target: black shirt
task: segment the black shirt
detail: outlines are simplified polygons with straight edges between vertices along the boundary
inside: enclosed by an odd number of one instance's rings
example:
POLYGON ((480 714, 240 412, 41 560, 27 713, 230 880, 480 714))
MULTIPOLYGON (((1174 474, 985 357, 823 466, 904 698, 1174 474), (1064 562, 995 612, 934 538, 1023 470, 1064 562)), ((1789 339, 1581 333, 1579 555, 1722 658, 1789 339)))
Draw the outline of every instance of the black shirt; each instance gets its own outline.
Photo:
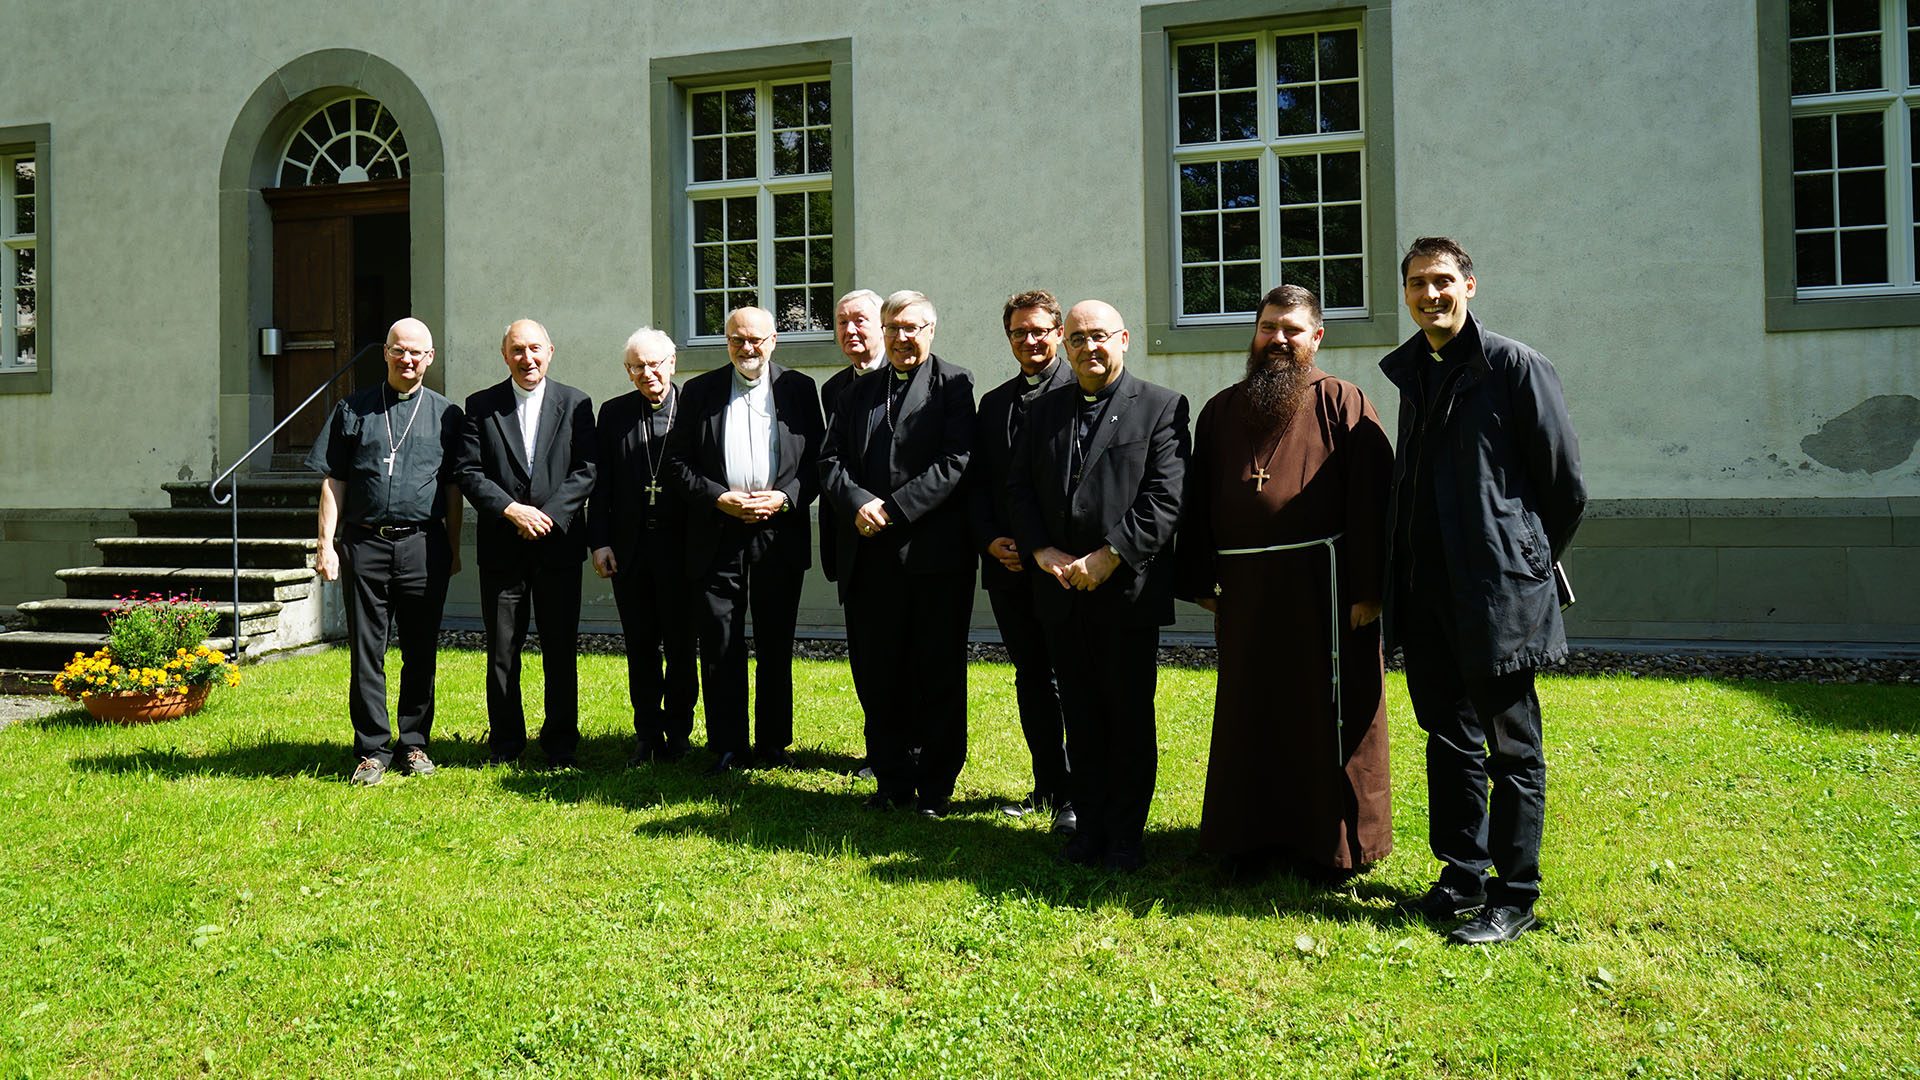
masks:
POLYGON ((384 382, 356 392, 337 404, 306 460, 306 466, 345 485, 341 521, 363 525, 416 524, 444 518, 445 507, 440 497, 442 485, 452 483, 462 411, 442 395, 424 386, 403 397, 384 382))

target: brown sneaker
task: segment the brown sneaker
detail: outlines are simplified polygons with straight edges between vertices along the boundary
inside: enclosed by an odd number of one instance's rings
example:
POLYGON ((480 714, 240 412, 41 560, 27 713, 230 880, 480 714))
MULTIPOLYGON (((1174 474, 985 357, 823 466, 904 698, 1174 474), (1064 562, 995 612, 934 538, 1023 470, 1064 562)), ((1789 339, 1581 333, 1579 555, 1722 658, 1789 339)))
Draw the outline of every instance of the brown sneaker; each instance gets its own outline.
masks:
POLYGON ((407 753, 404 758, 404 768, 407 773, 414 776, 427 776, 436 773, 436 767, 427 754, 423 749, 416 749, 407 753))
POLYGON ((381 783, 387 769, 387 764, 374 757, 363 758, 349 779, 351 784, 363 786, 372 786, 381 783))

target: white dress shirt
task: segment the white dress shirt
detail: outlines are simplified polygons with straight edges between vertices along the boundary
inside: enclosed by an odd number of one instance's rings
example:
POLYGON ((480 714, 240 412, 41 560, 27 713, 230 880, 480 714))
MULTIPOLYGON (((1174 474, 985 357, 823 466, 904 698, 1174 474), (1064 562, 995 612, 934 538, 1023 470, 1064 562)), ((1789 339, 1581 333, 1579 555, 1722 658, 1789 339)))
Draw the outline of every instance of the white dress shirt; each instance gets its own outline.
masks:
POLYGON ((779 465, 774 410, 770 389, 770 378, 765 374, 758 380, 750 382, 741 377, 736 369, 731 382, 731 392, 723 421, 726 477, 730 490, 748 492, 769 490, 779 465))
POLYGON ((547 383, 543 380, 531 391, 523 389, 515 381, 510 383, 516 398, 516 417, 521 429, 524 457, 531 469, 537 439, 540 413, 547 383))

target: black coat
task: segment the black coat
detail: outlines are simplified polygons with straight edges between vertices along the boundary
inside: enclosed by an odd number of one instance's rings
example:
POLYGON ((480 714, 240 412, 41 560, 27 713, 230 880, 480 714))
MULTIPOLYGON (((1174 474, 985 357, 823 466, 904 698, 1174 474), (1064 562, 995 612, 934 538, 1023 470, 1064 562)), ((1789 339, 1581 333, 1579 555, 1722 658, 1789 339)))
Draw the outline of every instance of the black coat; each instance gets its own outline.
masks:
POLYGON ((1037 613, 1043 621, 1061 622, 1072 613, 1076 595, 1092 610, 1120 625, 1166 625, 1173 621, 1173 544, 1180 516, 1187 463, 1191 452, 1188 402, 1183 395, 1122 372, 1097 432, 1089 439, 1079 485, 1072 485, 1070 473, 1081 389, 1070 382, 1036 398, 1015 446, 1008 482, 1014 539, 1027 554, 1052 545, 1077 558, 1110 543, 1123 562, 1100 587, 1082 595, 1063 588, 1048 574, 1032 571, 1037 613))
POLYGON ((731 364, 692 378, 681 390, 681 411, 668 441, 666 470, 671 485, 689 502, 686 565, 689 578, 700 579, 715 562, 737 550, 745 541, 747 528, 773 529, 775 534, 768 554, 804 571, 811 565, 811 531, 807 509, 818 494, 817 459, 823 426, 815 384, 808 375, 769 362, 768 369, 780 458, 771 486, 784 494, 788 508, 761 525, 750 526, 718 509, 716 502, 728 489, 725 458, 724 417, 735 372, 731 364))
MULTIPOLYGON (((597 473, 587 512, 587 544, 589 549, 610 548, 621 571, 646 576, 641 561, 676 578, 683 576, 684 539, 688 514, 686 501, 669 482, 664 438, 649 438, 641 425, 651 423, 656 411, 641 392, 636 390, 602 403, 596 425, 597 473), (649 498, 649 468, 662 492, 649 498)), ((678 419, 679 389, 670 386, 663 407, 678 419)))
POLYGON ((853 381, 842 397, 820 461, 822 482, 833 511, 850 521, 858 508, 879 497, 893 524, 872 539, 860 537, 851 527, 835 527, 840 597, 844 604, 858 558, 889 558, 901 561, 908 573, 943 573, 971 570, 972 555, 963 485, 972 445, 974 409, 973 380, 968 370, 931 355, 917 367, 901 399, 893 433, 870 424, 870 418, 895 379, 889 367, 853 381), (868 449, 875 438, 890 440, 885 475, 868 475, 868 449))
POLYGON ((1389 567, 1385 600, 1387 647, 1391 650, 1404 632, 1397 619, 1400 567, 1407 557, 1442 559, 1450 582, 1454 648, 1465 674, 1497 675, 1535 668, 1564 657, 1568 651, 1552 568, 1569 547, 1582 518, 1587 495, 1580 471, 1577 441, 1554 365, 1527 345, 1487 331, 1469 314, 1460 334, 1469 348, 1463 367, 1438 397, 1432 416, 1426 415, 1415 366, 1432 363, 1425 335, 1420 332, 1381 361, 1380 368, 1402 392, 1387 537, 1389 567), (1409 466, 1418 457, 1432 466, 1441 551, 1394 551, 1409 466))
POLYGON ((476 557, 481 568, 510 568, 533 560, 555 567, 581 563, 587 556, 585 505, 595 482, 596 462, 592 401, 583 391, 547 379, 531 469, 525 458, 512 381, 506 379, 467 398, 456 482, 476 511, 476 557), (503 513, 514 501, 536 507, 553 520, 553 532, 537 540, 525 540, 503 513))
POLYGON ((1010 418, 1015 403, 1025 398, 1029 407, 1038 396, 1074 380, 1070 365, 1062 354, 1031 388, 1019 372, 981 397, 976 419, 974 451, 969 467, 969 500, 973 545, 980 558, 982 588, 1029 588, 1029 573, 1034 570, 1025 548, 1021 549, 1029 571, 1018 574, 1008 570, 985 549, 996 538, 1014 536, 1007 481, 1012 468, 1013 439, 1010 433, 1010 418))

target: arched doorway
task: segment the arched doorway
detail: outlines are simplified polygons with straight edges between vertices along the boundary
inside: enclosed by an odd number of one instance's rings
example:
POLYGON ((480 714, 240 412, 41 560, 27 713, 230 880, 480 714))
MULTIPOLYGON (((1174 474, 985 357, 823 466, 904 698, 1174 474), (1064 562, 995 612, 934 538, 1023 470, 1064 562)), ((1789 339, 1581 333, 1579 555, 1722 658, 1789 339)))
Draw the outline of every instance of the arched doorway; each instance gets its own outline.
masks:
MULTIPOLYGON (((436 122, 417 88, 393 66, 365 52, 331 49, 289 63, 257 89, 236 121, 221 168, 221 463, 237 457, 367 343, 380 340, 392 320, 410 313, 427 320, 445 351, 441 149, 436 122), (262 350, 261 329, 280 329, 278 355, 262 350)), ((277 466, 297 465, 324 420, 325 396, 291 423, 271 448, 277 466)), ((336 394, 378 379, 383 368, 375 355, 336 383, 336 394)), ((443 386, 438 367, 429 380, 443 386)))

